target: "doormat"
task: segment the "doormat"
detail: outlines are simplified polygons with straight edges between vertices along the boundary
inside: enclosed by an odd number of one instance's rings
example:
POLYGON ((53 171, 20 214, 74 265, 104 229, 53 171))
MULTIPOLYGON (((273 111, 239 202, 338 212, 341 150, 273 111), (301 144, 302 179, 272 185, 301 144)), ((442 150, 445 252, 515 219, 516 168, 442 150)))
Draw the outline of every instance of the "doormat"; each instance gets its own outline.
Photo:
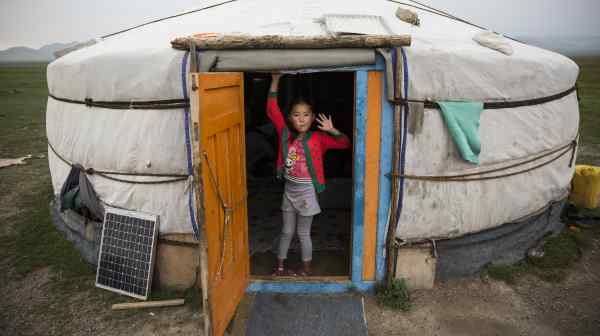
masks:
POLYGON ((330 336, 343 335, 367 335, 367 328, 364 310, 364 302, 362 297, 349 295, 302 295, 257 293, 253 303, 246 329, 246 336, 267 336, 274 335, 307 336, 326 335, 330 336))

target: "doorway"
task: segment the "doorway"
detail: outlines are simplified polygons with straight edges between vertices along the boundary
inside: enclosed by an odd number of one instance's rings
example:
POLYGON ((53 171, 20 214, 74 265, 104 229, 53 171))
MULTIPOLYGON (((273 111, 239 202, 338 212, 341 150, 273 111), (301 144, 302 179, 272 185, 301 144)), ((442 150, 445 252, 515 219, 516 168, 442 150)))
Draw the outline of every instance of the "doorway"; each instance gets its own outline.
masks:
MULTIPOLYGON (((266 103, 270 82, 270 74, 244 73, 244 89, 246 153, 246 169, 248 197, 248 233, 250 264, 250 273, 253 278, 270 278, 275 264, 276 254, 282 222, 282 216, 280 208, 283 191, 283 181, 276 178, 277 140, 276 132, 266 114, 266 103)), ((336 277, 349 279, 352 253, 353 155, 352 149, 327 151, 324 160, 324 168, 328 186, 318 197, 322 212, 314 218, 311 230, 311 235, 313 246, 313 258, 312 267, 315 278, 336 277)), ((331 115, 335 127, 345 134, 353 141, 354 128, 355 76, 354 72, 319 72, 304 74, 292 74, 283 76, 280 82, 278 101, 281 110, 286 118, 292 99, 302 97, 312 104, 313 112, 331 115)), ((295 235, 289 250, 286 267, 294 270, 300 268, 300 245, 295 235)))

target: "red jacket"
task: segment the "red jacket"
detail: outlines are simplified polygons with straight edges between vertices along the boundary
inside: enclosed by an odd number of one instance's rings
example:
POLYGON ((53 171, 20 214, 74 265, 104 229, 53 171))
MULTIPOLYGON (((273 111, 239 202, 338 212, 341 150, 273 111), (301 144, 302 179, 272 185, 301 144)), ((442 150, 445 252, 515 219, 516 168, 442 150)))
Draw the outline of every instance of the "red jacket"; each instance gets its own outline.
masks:
MULTIPOLYGON (((330 149, 344 149, 350 147, 350 140, 346 135, 342 134, 337 136, 333 136, 321 131, 311 132, 309 130, 303 140, 304 148, 306 156, 307 164, 315 190, 319 193, 325 189, 325 178, 323 166, 323 158, 326 151, 330 149)), ((278 151, 277 168, 278 176, 281 177, 283 173, 283 163, 287 159, 288 147, 293 141, 292 135, 288 128, 283 115, 277 103, 277 97, 275 93, 270 93, 267 102, 267 115, 273 123, 277 131, 278 137, 278 151)))

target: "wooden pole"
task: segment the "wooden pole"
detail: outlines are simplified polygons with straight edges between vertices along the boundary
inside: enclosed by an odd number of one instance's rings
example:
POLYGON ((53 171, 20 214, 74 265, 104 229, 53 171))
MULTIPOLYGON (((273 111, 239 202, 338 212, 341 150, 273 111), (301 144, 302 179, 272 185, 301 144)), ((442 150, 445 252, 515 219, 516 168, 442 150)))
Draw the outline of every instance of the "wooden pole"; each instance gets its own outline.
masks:
POLYGON ((184 299, 174 299, 172 300, 151 301, 141 302, 126 303, 114 304, 111 306, 112 310, 120 310, 133 309, 148 308, 167 307, 184 305, 184 299))
POLYGON ((343 48, 388 48, 404 46, 409 46, 411 43, 411 35, 355 35, 329 36, 313 36, 309 37, 295 36, 266 35, 262 36, 232 35, 223 35, 218 37, 204 36, 200 36, 182 37, 174 39, 171 43, 173 48, 183 50, 188 50, 191 43, 195 44, 197 49, 212 50, 253 49, 320 49, 343 48))
MULTIPOLYGON (((387 239, 386 243, 387 253, 386 267, 387 266, 385 282, 389 288, 394 278, 394 270, 398 251, 395 245, 395 237, 398 220, 397 213, 400 189, 399 191, 398 179, 392 178, 392 186, 391 201, 392 199, 390 222, 388 226, 387 239)), ((401 153, 401 126, 402 108, 400 104, 395 104, 394 109, 394 123, 392 173, 399 173, 399 164, 401 153)), ((400 59, 401 51, 397 50, 398 59, 396 65, 393 70, 396 75, 396 79, 394 83, 394 98, 397 100, 402 98, 402 85, 408 85, 408 83, 402 83, 402 60, 400 59)))
MULTIPOLYGON (((201 177, 201 138, 200 113, 198 87, 198 77, 197 73, 192 73, 187 76, 188 84, 188 94, 190 101, 190 117, 192 122, 190 132, 192 136, 193 168, 193 184, 196 208, 195 211, 198 225, 199 235, 198 258, 199 260, 197 276, 200 281, 198 290, 202 299, 201 304, 204 316, 204 335, 212 335, 211 315, 209 303, 208 288, 208 244, 205 229, 203 207, 201 177)), ((192 71, 197 71, 192 68, 192 71)))

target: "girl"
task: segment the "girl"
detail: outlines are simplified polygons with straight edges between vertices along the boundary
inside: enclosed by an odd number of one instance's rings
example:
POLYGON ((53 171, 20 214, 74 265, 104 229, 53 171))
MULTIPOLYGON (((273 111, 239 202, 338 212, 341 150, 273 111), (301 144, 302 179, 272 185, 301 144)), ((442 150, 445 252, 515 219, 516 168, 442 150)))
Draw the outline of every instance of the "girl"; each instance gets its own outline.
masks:
POLYGON ((283 224, 274 276, 295 275, 294 272, 284 269, 284 262, 287 257, 287 252, 295 230, 298 234, 300 242, 303 267, 297 274, 301 276, 307 276, 311 274, 312 247, 310 232, 313 216, 321 212, 318 202, 316 193, 325 190, 325 180, 323 166, 324 153, 329 149, 344 149, 350 146, 350 139, 334 127, 331 118, 320 114, 316 119, 310 104, 302 100, 298 100, 292 104, 287 124, 278 106, 277 96, 280 74, 272 74, 272 81, 267 102, 267 114, 277 130, 279 140, 277 166, 278 177, 285 177, 284 193, 281 208, 283 215, 283 224), (311 132, 311 125, 317 120, 319 131, 311 132))

